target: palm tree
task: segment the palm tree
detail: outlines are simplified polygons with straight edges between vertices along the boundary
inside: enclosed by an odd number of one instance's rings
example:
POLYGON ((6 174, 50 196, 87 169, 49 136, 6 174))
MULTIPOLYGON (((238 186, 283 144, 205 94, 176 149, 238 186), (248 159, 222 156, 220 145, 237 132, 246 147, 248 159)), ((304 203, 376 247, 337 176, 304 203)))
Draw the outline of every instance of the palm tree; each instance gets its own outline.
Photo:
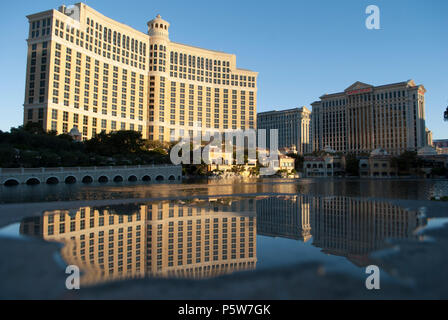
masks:
POLYGON ((447 121, 448 121, 448 105, 444 113, 444 120, 447 121))

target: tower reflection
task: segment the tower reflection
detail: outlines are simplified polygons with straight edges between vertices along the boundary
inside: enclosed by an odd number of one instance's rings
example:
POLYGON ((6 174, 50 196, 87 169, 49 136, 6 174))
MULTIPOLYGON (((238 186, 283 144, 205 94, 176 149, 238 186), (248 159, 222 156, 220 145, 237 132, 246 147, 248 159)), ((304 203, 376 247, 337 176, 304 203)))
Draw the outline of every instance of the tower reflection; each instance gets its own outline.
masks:
POLYGON ((368 201, 346 197, 324 197, 313 199, 311 218, 311 225, 313 232, 313 244, 329 254, 344 256, 360 267, 369 265, 369 253, 387 247, 387 239, 412 239, 416 240, 420 237, 416 234, 416 230, 426 225, 426 219, 417 212, 408 210, 386 202, 368 201))
POLYGON ((386 247, 388 238, 417 239, 416 230, 425 225, 426 220, 417 213, 386 202, 365 200, 346 197, 325 197, 302 195, 289 195, 252 198, 195 200, 187 201, 161 201, 142 204, 96 207, 84 207, 77 210, 64 210, 45 212, 40 217, 28 218, 22 221, 20 228, 22 234, 62 243, 61 256, 67 264, 79 266, 82 271, 81 284, 88 285, 123 279, 150 277, 204 279, 245 270, 255 270, 257 263, 257 236, 281 237, 309 243, 321 249, 322 253, 345 257, 358 266, 368 266, 370 253, 386 247))
POLYGON ((47 241, 61 242, 65 245, 61 250, 62 257, 67 264, 79 266, 83 273, 81 280, 81 285, 89 285, 108 281, 135 278, 152 277, 207 278, 238 271, 256 269, 256 211, 254 198, 236 201, 229 200, 221 201, 194 201, 187 203, 180 201, 165 201, 140 205, 134 205, 93 208, 86 207, 70 211, 66 210, 46 212, 40 217, 24 219, 21 224, 20 232, 26 235, 40 237, 47 241))
POLYGON ((341 196, 337 197, 318 197, 302 195, 296 196, 270 197, 257 200, 257 230, 259 235, 287 238, 305 241, 312 239, 312 245, 322 249, 323 253, 345 257, 358 266, 366 266, 370 264, 369 253, 387 247, 387 239, 419 239, 415 231, 426 224, 426 219, 417 213, 386 202, 365 200, 341 196))
POLYGON ((257 233, 260 235, 287 238, 297 240, 308 241, 311 237, 310 212, 310 205, 313 198, 304 196, 282 196, 280 197, 265 197, 257 199, 257 233))

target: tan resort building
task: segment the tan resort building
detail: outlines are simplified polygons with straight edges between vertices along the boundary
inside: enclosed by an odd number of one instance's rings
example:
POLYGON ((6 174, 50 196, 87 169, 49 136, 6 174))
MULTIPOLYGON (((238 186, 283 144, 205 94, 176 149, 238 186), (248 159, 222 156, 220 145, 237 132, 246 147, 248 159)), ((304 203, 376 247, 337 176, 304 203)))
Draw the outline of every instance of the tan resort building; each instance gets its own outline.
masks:
POLYGON ((356 82, 342 92, 322 95, 319 101, 312 103, 312 129, 313 151, 320 151, 328 145, 337 152, 361 154, 367 154, 378 148, 383 148, 391 154, 399 154, 405 151, 415 151, 427 145, 430 133, 426 130, 425 119, 425 96, 426 90, 423 85, 418 85, 412 80, 402 82, 377 86, 360 82, 356 82))
POLYGON ((311 112, 308 108, 304 107, 278 111, 275 110, 266 112, 258 113, 257 118, 257 129, 266 129, 266 144, 269 149, 270 147, 270 129, 278 129, 278 148, 294 149, 301 155, 312 152, 310 132, 310 126, 311 112))
POLYGON ((76 127, 82 135, 83 140, 91 138, 101 131, 134 130, 142 133, 143 138, 164 141, 177 140, 199 127, 203 130, 217 131, 256 128, 257 72, 237 68, 235 55, 173 42, 169 37, 170 24, 159 16, 148 22, 148 32, 144 33, 105 16, 83 3, 68 7, 62 6, 57 10, 49 10, 28 16, 29 28, 24 115, 24 124, 31 122, 40 123, 44 129, 66 134, 76 127))

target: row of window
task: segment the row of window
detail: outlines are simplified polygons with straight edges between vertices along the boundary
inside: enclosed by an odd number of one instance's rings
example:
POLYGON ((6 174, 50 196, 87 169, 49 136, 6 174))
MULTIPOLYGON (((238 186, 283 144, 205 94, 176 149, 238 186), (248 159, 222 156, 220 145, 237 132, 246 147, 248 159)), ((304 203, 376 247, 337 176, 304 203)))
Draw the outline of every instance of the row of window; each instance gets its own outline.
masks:
POLYGON ((29 78, 28 101, 29 104, 33 104, 35 101, 35 96, 37 96, 35 89, 36 85, 36 81, 39 80, 38 97, 39 97, 38 102, 42 104, 45 100, 46 91, 47 75, 47 50, 48 42, 42 42, 41 47, 42 50, 40 51, 41 55, 39 61, 37 56, 38 48, 38 44, 31 44, 31 56, 29 62, 30 69, 29 72, 29 78), (37 68, 38 64, 41 67, 37 68))
MULTIPOLYGON (((406 91, 402 90, 397 91, 392 91, 380 93, 372 94, 353 95, 347 98, 339 99, 333 99, 329 101, 322 101, 323 107, 329 107, 344 106, 348 103, 353 102, 358 102, 379 101, 384 100, 397 99, 406 98, 406 91)), ((416 95, 413 93, 413 99, 416 100, 416 95)))

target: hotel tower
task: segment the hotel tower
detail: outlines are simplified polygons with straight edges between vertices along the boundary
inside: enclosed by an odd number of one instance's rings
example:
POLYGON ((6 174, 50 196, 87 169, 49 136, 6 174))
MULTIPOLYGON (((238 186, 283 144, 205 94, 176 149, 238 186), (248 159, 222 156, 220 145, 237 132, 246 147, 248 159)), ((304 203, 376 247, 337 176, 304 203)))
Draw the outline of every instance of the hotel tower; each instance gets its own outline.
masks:
POLYGON ((426 145, 428 140, 425 122, 425 96, 426 90, 423 85, 418 85, 412 80, 403 82, 378 86, 357 82, 352 85, 343 92, 323 95, 320 100, 312 103, 312 128, 313 150, 318 151, 328 147, 338 152, 359 154, 368 153, 380 147, 385 149, 392 154, 399 154, 405 151, 416 151, 426 145))
POLYGON ((311 151, 310 124, 311 112, 305 107, 278 111, 275 110, 266 112, 258 113, 257 118, 257 129, 265 129, 267 133, 266 135, 267 141, 267 147, 270 148, 270 137, 269 130, 274 129, 278 129, 278 148, 288 148, 295 147, 298 153, 302 155, 313 152, 311 151))
POLYGON ((148 22, 148 32, 144 33, 108 18, 82 3, 69 7, 62 6, 57 10, 51 10, 29 15, 29 30, 24 113, 24 124, 37 121, 44 129, 66 134, 76 127, 85 139, 89 139, 101 131, 132 130, 141 132, 143 137, 151 140, 170 141, 191 133, 199 126, 204 130, 223 132, 227 130, 256 128, 257 72, 237 68, 235 55, 172 42, 169 37, 169 23, 159 16, 148 22))

